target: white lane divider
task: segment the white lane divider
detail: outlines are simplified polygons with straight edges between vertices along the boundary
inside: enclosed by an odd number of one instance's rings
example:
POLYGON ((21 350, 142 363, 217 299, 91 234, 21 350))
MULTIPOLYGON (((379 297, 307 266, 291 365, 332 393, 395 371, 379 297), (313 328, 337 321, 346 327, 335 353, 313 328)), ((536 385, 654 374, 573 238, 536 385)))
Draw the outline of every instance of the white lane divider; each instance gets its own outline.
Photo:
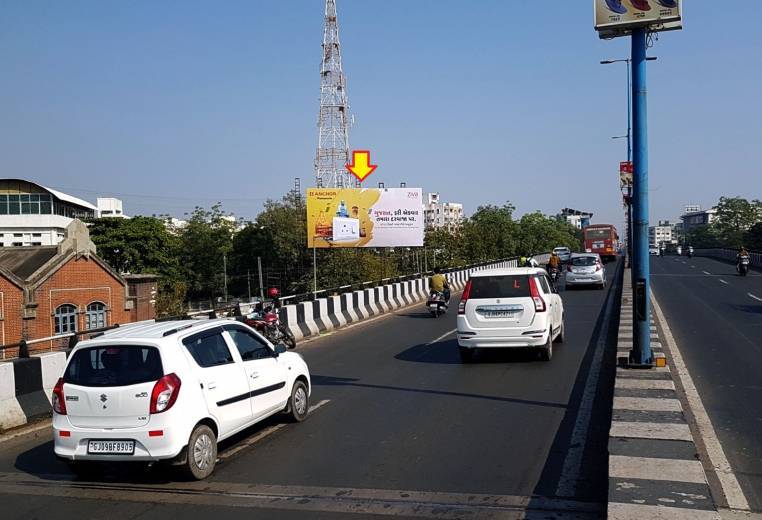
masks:
POLYGON ((759 297, 751 293, 747 293, 749 297, 750 297, 758 301, 762 302, 762 298, 759 297))
POLYGON ((457 331, 457 329, 453 329, 426 344, 429 345, 435 344, 437 343, 443 339, 449 336, 457 331))
MULTIPOLYGON (((288 423, 281 423, 266 428, 261 431, 244 442, 228 449, 218 455, 218 460, 225 460, 229 458, 279 430, 288 425, 288 423)), ((331 401, 327 399, 321 401, 310 407, 308 414, 312 414, 317 410, 331 401)))
POLYGON ((703 274, 710 276, 711 276, 711 273, 710 273, 706 271, 703 271, 702 270, 703 274))
POLYGON ((728 282, 722 279, 718 280, 723 284, 728 285, 728 282))

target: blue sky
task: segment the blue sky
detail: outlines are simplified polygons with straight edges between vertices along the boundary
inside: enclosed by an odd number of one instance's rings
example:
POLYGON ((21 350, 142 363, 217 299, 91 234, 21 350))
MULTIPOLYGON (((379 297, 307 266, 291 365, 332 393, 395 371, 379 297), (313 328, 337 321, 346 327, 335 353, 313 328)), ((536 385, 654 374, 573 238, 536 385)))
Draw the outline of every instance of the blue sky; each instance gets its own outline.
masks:
MULTIPOLYGON (((311 185, 316 143, 323 0, 66 2, 24 0, 0 4, 0 114, 0 166, 5 177, 28 178, 91 200, 100 195, 122 197, 129 214, 170 213, 176 215, 218 201, 241 217, 253 218, 266 198, 279 198, 300 176, 304 187, 311 185)), ((350 105, 357 121, 349 136, 353 148, 368 148, 379 167, 367 182, 407 183, 464 203, 468 214, 481 204, 511 201, 521 213, 538 209, 551 214, 566 206, 594 211, 596 222, 622 222, 616 169, 625 155, 625 141, 609 139, 626 131, 625 65, 599 66, 600 59, 627 57, 628 40, 600 41, 592 28, 592 2, 585 0, 528 1, 510 0, 338 0, 339 18, 350 105)), ((762 198, 762 177, 758 167, 762 137, 762 57, 762 4, 750 1, 739 7, 688 1, 684 31, 662 34, 650 53, 660 59, 649 64, 651 219, 675 218, 684 203, 713 204, 722 194, 762 198)))

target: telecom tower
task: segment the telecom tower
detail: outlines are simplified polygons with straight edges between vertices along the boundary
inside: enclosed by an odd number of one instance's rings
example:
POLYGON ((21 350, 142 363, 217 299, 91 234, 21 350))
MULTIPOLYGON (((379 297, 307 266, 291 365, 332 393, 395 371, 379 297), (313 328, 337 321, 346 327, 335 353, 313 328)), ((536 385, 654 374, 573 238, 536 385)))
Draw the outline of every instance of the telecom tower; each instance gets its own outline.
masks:
POLYGON ((318 122, 319 130, 319 139, 315 165, 316 182, 318 187, 350 187, 357 184, 352 181, 356 179, 344 166, 349 163, 349 139, 348 132, 350 121, 345 78, 342 67, 336 6, 336 0, 326 0, 324 34, 322 48, 320 109, 318 122))

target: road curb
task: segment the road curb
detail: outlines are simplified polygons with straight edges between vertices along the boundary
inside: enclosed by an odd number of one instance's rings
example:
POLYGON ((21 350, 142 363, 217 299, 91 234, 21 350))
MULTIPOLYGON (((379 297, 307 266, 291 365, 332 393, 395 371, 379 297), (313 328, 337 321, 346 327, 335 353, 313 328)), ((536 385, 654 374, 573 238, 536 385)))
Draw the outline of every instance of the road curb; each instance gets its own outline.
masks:
MULTIPOLYGON (((641 520, 645 518, 670 519, 720 519, 687 417, 677 392, 673 375, 668 363, 666 367, 647 370, 617 367, 616 372, 608 450, 609 460, 608 518, 614 520, 641 520)), ((630 269, 625 269, 620 310, 620 324, 617 342, 617 357, 627 356, 632 344, 632 292, 630 269)), ((665 355, 661 341, 652 341, 654 354, 665 355)), ((651 333, 660 338, 660 326, 651 333)))

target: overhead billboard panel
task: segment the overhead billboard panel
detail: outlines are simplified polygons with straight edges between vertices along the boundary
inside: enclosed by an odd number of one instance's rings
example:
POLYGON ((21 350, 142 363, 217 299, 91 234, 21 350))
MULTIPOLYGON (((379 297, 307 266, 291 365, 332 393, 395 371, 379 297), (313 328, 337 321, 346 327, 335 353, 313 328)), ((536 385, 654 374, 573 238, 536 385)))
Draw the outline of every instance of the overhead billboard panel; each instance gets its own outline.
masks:
POLYGON ((422 202, 422 190, 418 188, 365 188, 352 189, 330 188, 312 188, 307 190, 307 240, 309 248, 352 247, 410 247, 423 245, 424 231, 424 220, 422 202))
POLYGON ((680 29, 682 25, 682 0, 594 0, 595 20, 595 27, 601 38, 608 38, 627 35, 634 28, 647 26, 652 30, 656 31, 680 29))

